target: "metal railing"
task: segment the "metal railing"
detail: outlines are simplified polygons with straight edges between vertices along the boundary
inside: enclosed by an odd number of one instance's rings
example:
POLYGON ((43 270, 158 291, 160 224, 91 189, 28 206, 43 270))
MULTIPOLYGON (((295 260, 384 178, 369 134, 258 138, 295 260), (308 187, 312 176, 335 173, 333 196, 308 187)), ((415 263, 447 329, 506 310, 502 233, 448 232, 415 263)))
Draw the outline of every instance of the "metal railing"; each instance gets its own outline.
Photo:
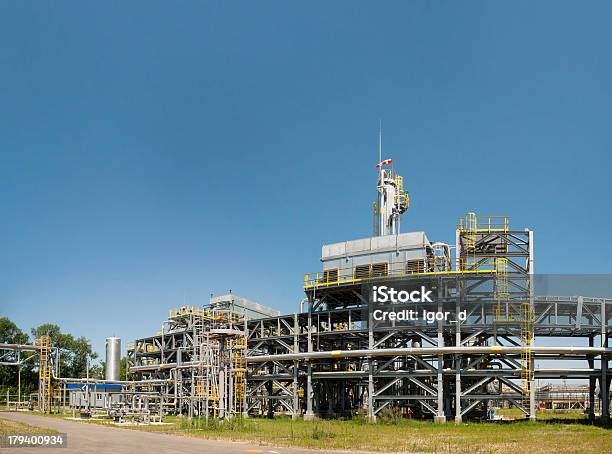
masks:
POLYGON ((224 321, 230 323, 237 323, 241 320, 242 316, 234 311, 221 309, 208 309, 204 307, 190 306, 182 306, 175 309, 171 309, 170 308, 168 318, 173 319, 189 316, 194 316, 213 321, 224 321))
POLYGON ((508 232, 510 225, 508 216, 477 216, 474 212, 470 212, 458 219, 457 228, 459 231, 466 232, 480 233, 493 232, 508 232))
POLYGON ((433 275, 475 273, 495 273, 497 264, 495 258, 484 258, 479 261, 478 268, 471 270, 467 269, 451 270, 451 259, 444 257, 437 257, 424 260, 413 260, 394 262, 386 262, 356 265, 350 267, 329 269, 312 273, 304 274, 304 289, 321 288, 389 278, 417 275, 433 275))

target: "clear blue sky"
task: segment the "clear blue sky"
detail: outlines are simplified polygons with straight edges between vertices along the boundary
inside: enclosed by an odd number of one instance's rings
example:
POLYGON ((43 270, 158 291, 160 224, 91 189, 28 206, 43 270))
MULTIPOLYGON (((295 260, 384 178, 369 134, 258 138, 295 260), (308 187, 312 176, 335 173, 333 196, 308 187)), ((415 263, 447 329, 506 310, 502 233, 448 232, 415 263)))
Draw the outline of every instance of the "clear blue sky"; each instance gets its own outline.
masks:
POLYGON ((536 266, 539 273, 610 272, 612 105, 612 4, 608 2, 515 1, 257 2, 51 2, 7 0, 0 2, 0 312, 27 329, 44 322, 57 322, 66 331, 89 337, 100 352, 106 336, 116 334, 126 341, 155 332, 171 306, 205 303, 210 293, 234 292, 288 312, 295 310, 302 295, 302 273, 319 270, 320 244, 370 235, 379 118, 383 118, 384 156, 394 158, 414 202, 404 221, 403 230, 425 230, 432 240, 453 242, 456 218, 469 209, 484 214, 507 214, 515 225, 536 231, 536 266))

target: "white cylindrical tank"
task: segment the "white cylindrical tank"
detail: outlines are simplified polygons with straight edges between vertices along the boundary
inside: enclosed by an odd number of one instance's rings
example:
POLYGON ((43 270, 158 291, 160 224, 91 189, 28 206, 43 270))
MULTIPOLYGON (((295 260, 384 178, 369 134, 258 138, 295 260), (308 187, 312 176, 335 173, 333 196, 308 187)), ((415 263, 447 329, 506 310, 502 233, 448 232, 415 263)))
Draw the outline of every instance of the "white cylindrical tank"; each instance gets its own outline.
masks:
POLYGON ((118 337, 107 337, 106 340, 106 362, 105 379, 107 380, 118 381, 120 376, 121 345, 121 339, 118 337))

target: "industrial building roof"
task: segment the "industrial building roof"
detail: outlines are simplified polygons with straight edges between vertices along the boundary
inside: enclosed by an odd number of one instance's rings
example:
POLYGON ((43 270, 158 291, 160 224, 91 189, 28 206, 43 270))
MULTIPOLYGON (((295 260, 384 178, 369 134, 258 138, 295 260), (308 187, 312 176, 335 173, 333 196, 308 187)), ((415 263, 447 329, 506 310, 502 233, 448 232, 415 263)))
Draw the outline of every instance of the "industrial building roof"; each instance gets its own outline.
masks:
POLYGON ((324 261, 341 257, 368 254, 374 252, 379 252, 395 250, 418 249, 431 245, 425 233, 426 232, 408 232, 395 235, 379 236, 342 242, 323 245, 322 250, 321 261, 324 261))
POLYGON ((223 308, 230 308, 236 312, 244 314, 250 319, 255 319, 259 318, 272 317, 280 315, 280 311, 267 306, 262 305, 255 302, 232 293, 210 297, 210 305, 223 308))

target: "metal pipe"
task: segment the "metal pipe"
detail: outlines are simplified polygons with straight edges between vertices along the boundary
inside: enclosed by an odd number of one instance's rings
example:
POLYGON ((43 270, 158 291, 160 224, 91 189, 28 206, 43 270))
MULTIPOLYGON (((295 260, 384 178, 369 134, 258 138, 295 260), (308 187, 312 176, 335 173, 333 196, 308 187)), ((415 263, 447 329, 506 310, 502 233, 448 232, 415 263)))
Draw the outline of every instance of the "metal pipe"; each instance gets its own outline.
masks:
MULTIPOLYGON (((329 351, 307 352, 288 354, 264 355, 247 357, 247 362, 287 361, 305 359, 325 359, 382 356, 401 356, 412 355, 416 356, 462 354, 519 354, 524 348, 520 346, 487 346, 451 347, 416 347, 384 349, 341 350, 329 351)), ((599 355, 603 353, 612 353, 612 348, 594 347, 564 347, 534 346, 529 349, 535 354, 580 354, 599 355)), ((129 367, 130 372, 156 370, 168 368, 188 368, 198 365, 198 362, 184 362, 179 366, 175 363, 170 363, 136 366, 129 367)))
MULTIPOLYGON (((359 357, 390 356, 398 356, 413 355, 417 356, 432 355, 465 354, 519 354, 525 349, 520 346, 480 346, 476 347, 443 347, 415 348, 411 347, 403 348, 381 349, 341 350, 330 351, 308 352, 288 354, 249 356, 247 362, 283 361, 305 359, 325 359, 359 357)), ((604 353, 612 353, 612 348, 594 347, 563 347, 535 346, 528 349, 535 354, 591 354, 598 355, 604 353)))
MULTIPOLYGON (((592 368, 560 369, 548 368, 533 369, 535 373, 542 375, 548 374, 566 376, 580 375, 578 376, 599 374, 601 370, 592 368)), ((463 371, 462 375, 469 376, 478 376, 482 375, 495 376, 499 376, 520 375, 520 369, 511 370, 489 369, 468 369, 463 371)), ((416 375, 431 376, 437 374, 437 371, 423 369, 418 371, 412 370, 392 370, 379 372, 377 375, 381 377, 390 376, 416 375)), ((314 372, 312 376, 319 377, 333 377, 356 376, 368 376, 368 371, 334 371, 314 372)), ((456 369, 446 368, 442 372, 447 375, 452 375, 456 373, 456 369)), ((257 380, 260 376, 252 376, 251 380, 257 380)))
POLYGON ((31 344, 16 344, 4 343, 0 343, 0 350, 18 350, 31 351, 35 351, 39 350, 39 348, 31 344))
POLYGON ((178 369, 187 369, 198 365, 201 363, 194 361, 188 362, 181 362, 181 365, 177 365, 177 363, 167 363, 147 365, 135 366, 128 367, 130 372, 144 371, 164 369, 170 368, 171 370, 178 369))
POLYGON ((110 380, 86 378, 78 378, 60 377, 56 380, 66 383, 82 383, 105 384, 150 384, 157 383, 162 384, 171 380, 169 379, 161 379, 139 380, 110 380))
POLYGON ((24 363, 28 361, 35 358, 39 358, 35 355, 32 355, 32 356, 16 362, 0 362, 0 365, 5 366, 23 366, 24 363))

